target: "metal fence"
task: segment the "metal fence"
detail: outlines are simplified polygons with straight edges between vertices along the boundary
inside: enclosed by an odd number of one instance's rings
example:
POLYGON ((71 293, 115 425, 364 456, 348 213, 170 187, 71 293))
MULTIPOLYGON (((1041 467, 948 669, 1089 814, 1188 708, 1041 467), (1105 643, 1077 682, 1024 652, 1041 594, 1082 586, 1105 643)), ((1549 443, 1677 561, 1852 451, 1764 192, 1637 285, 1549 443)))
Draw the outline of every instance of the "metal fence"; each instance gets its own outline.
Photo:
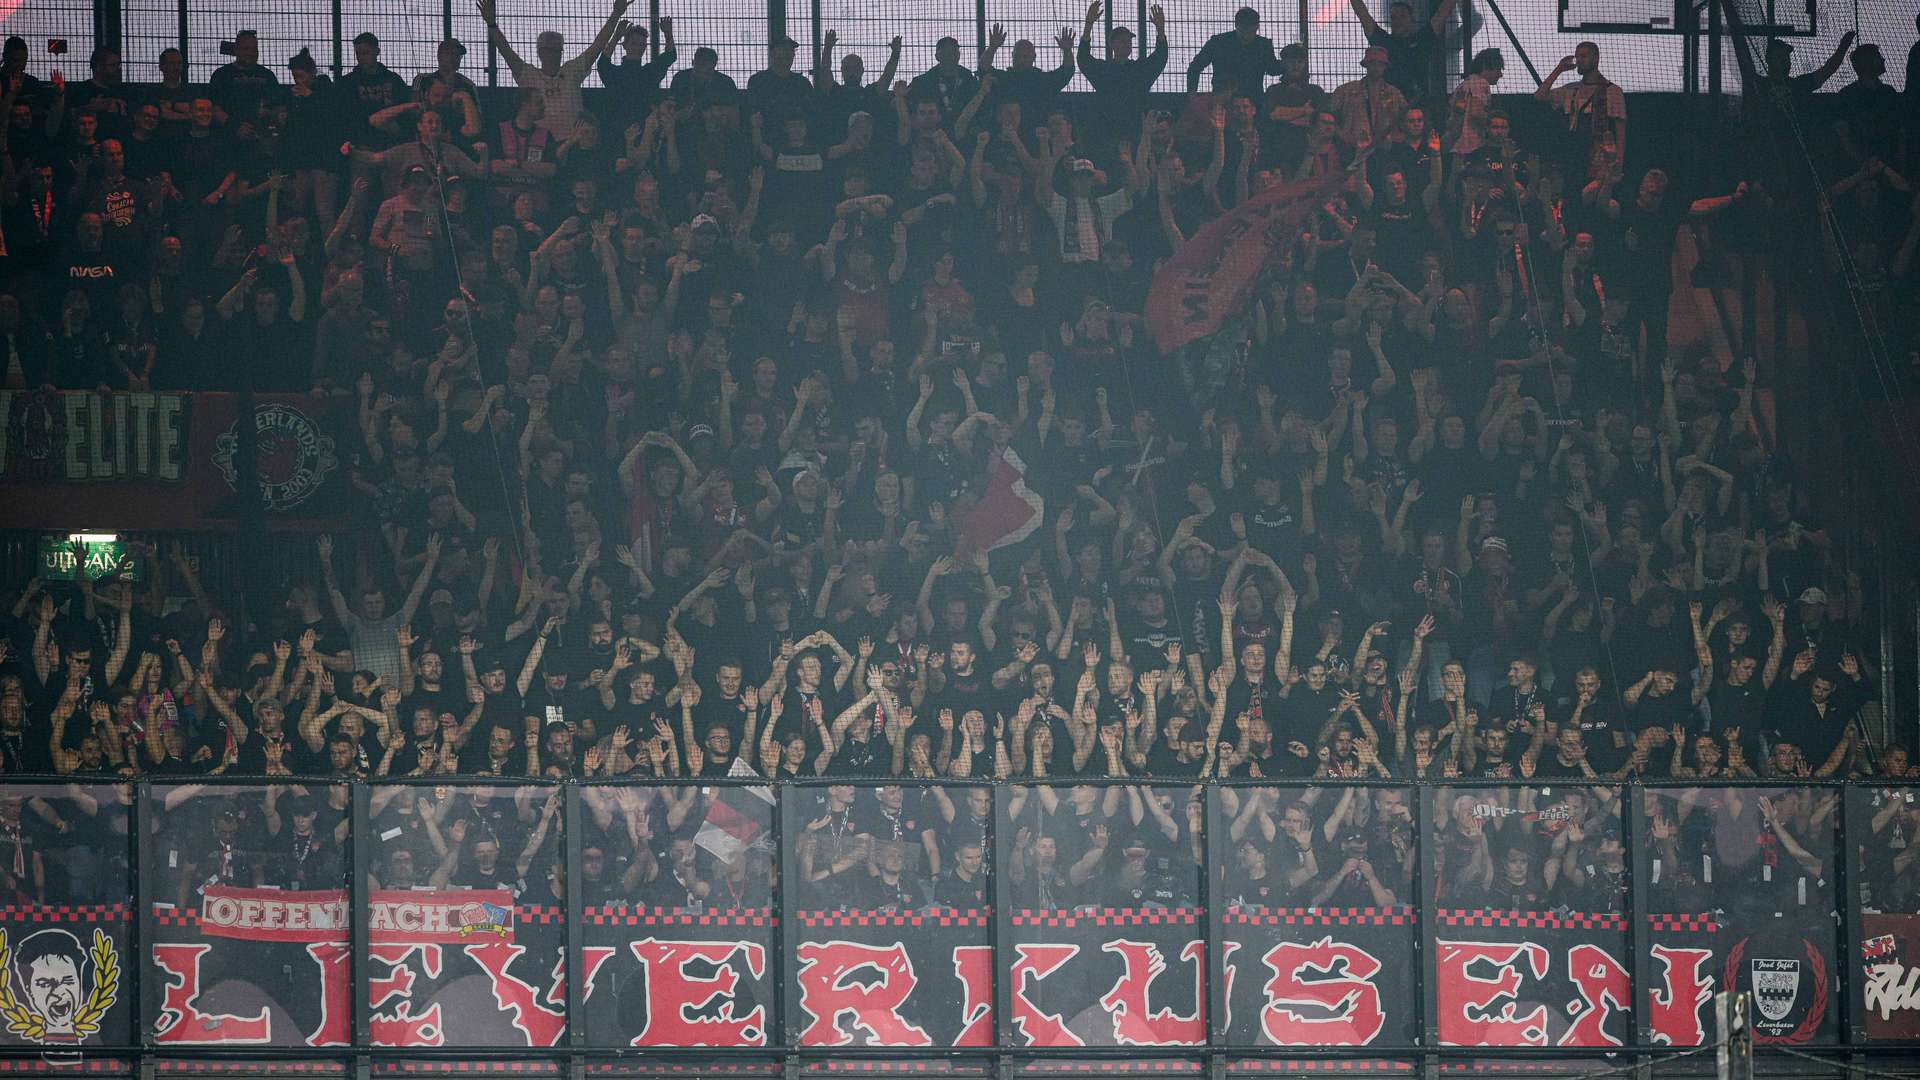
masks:
POLYGON ((965 1069, 1063 1059, 1121 1072, 1203 1066, 1273 1072, 1501 1068, 1580 1073, 1667 1061, 1711 1045, 1714 992, 1750 993, 1760 1049, 1826 1061, 1911 1053, 1920 1043, 1920 1003, 1910 962, 1920 953, 1920 785, 1811 784, 1643 785, 1008 783, 520 782, 445 776, 363 783, 283 777, 106 783, 16 779, 0 791, 0 1072, 51 1054, 96 1074, 179 1060, 272 1063, 316 1072, 372 1063, 475 1071, 590 1066, 610 1071, 669 1060, 733 1068, 863 1058, 965 1069))
MULTIPOLYGON (((43 77, 56 68, 82 72, 101 20, 117 24, 130 80, 154 80, 161 50, 178 46, 188 55, 190 77, 199 81, 226 60, 218 48, 240 28, 258 31, 262 62, 279 71, 299 48, 309 47, 324 71, 352 64, 351 37, 368 30, 382 38, 383 61, 406 78, 433 68, 435 43, 452 34, 469 45, 468 72, 483 86, 512 86, 511 74, 486 45, 484 28, 468 0, 289 0, 40 0, 18 5, 0 19, 0 32, 18 34, 33 44, 29 70, 43 77), (68 43, 63 56, 43 52, 43 43, 56 38, 68 43)), ((721 70, 741 82, 764 65, 766 44, 777 27, 808 46, 817 46, 825 30, 837 31, 842 50, 862 53, 870 76, 878 74, 893 35, 905 39, 900 72, 907 79, 932 67, 935 40, 955 36, 971 64, 994 22, 1007 26, 1010 43, 1025 37, 1038 45, 1043 66, 1058 62, 1052 41, 1059 28, 1079 29, 1087 6, 1079 0, 1051 0, 1037 7, 998 0, 906 0, 874 7, 845 0, 814 0, 805 6, 761 1, 684 6, 653 0, 632 10, 632 18, 653 27, 661 16, 672 16, 684 63, 703 44, 718 51, 721 70)), ((1599 37, 1605 70, 1628 92, 1682 90, 1683 40, 1677 35, 1599 35, 1560 31, 1555 3, 1502 4, 1512 37, 1501 28, 1489 6, 1461 0, 1446 21, 1439 41, 1447 73, 1457 80, 1472 49, 1493 46, 1507 53, 1510 85, 1525 92, 1533 86, 1515 52, 1523 50, 1543 72, 1581 40, 1599 37)), ((1314 80, 1326 88, 1359 77, 1364 38, 1347 0, 1306 0, 1263 9, 1263 30, 1279 44, 1305 42, 1314 80)), ((609 7, 589 0, 558 0, 543 5, 503 4, 501 25, 526 55, 537 32, 555 28, 576 48, 593 38, 609 7)), ((1158 91, 1183 90, 1185 68, 1209 35, 1229 28, 1234 4, 1166 0, 1171 54, 1158 91)), ((1866 27, 1891 58, 1913 43, 1913 27, 1894 18, 1866 27)), ((1109 17, 1147 35, 1146 4, 1121 0, 1109 17)), ((1368 0, 1378 20, 1387 21, 1387 3, 1368 0)), ((1834 19, 1828 38, 1859 22, 1834 19)), ((1903 73, 1896 62, 1888 80, 1903 86, 1903 73)), ((1852 81, 1845 69, 1829 88, 1852 81)), ((1414 5, 1420 18, 1432 5, 1422 0, 1414 5)), ((1086 89, 1078 75, 1069 88, 1086 89)))

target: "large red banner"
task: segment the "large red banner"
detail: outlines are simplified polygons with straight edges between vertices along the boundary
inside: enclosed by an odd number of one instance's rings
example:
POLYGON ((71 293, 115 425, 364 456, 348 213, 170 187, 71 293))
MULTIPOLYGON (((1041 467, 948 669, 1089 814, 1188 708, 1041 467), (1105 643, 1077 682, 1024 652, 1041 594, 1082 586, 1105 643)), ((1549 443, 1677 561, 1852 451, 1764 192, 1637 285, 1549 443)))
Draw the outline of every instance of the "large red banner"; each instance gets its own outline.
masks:
MULTIPOLYGON (((110 528, 206 530, 232 528, 239 522, 239 404, 235 394, 201 393, 0 390, 0 481, 9 493, 9 526, 28 529, 110 528)), ((263 394, 255 400, 256 465, 264 514, 281 527, 323 527, 334 523, 345 513, 349 486, 342 458, 352 436, 352 403, 345 398, 263 394)))
POLYGON ((1271 187, 1201 227, 1156 271, 1144 312, 1153 338, 1162 352, 1171 352, 1214 331, 1248 303, 1258 277, 1271 258, 1296 240, 1323 192, 1346 179, 1341 175, 1271 187))

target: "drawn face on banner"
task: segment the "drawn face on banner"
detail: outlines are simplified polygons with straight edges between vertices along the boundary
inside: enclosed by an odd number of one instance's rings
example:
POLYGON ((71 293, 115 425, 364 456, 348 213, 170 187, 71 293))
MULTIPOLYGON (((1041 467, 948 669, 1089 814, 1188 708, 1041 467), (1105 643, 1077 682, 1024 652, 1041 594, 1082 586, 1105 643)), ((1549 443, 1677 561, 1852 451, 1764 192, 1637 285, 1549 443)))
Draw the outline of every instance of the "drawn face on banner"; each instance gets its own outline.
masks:
POLYGON ((0 983, 0 1006, 7 1014, 9 1031, 29 1041, 45 1043, 77 1043, 98 1032, 117 995, 117 953, 105 937, 96 930, 93 959, 75 935, 66 929, 43 929, 23 939, 15 950, 9 950, 6 935, 0 931, 0 965, 6 980, 0 983))
POLYGON ((82 968, 84 964, 78 941, 65 931, 44 931, 48 935, 57 935, 65 940, 57 950, 45 952, 29 961, 20 972, 27 993, 26 1004, 46 1020, 48 1035, 73 1035, 75 1021, 82 999, 82 968))

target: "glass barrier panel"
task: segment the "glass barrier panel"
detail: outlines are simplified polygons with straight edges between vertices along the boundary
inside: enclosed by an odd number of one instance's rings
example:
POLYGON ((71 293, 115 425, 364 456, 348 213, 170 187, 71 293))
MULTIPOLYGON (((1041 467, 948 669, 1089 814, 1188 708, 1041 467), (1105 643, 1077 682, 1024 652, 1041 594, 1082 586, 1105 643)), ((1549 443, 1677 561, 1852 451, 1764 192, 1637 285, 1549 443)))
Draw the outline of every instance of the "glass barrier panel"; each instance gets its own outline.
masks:
POLYGON ((1206 1043, 1206 962, 1202 925, 1205 790, 1197 785, 1012 785, 999 788, 995 822, 1005 865, 999 866, 998 901, 1004 908, 1000 962, 1010 983, 1010 1015, 1002 1019, 1002 1044, 1013 1047, 1138 1046, 1192 1046, 1206 1043))
POLYGON ((1397 787, 1222 786, 1211 789, 1213 833, 1210 847, 1209 908, 1214 921, 1211 1013, 1215 1045, 1338 1047, 1416 1044, 1421 1026, 1415 982, 1406 976, 1418 959, 1418 922, 1412 889, 1418 854, 1410 789, 1397 787))
POLYGON ((1845 829, 1851 856, 1849 879, 1857 905, 1852 923, 1855 942, 1845 954, 1859 965, 1853 1024, 1855 1042, 1920 1039, 1920 978, 1914 975, 1920 964, 1920 785, 1849 787, 1845 829))
POLYGON ((1427 994, 1439 1043, 1444 1046, 1609 1047, 1627 1043, 1630 972, 1626 951, 1628 873, 1622 836, 1620 788, 1610 786, 1541 784, 1521 787, 1449 786, 1429 790, 1426 822, 1432 873, 1426 884, 1427 925, 1432 936, 1427 994))
POLYGON ((984 785, 918 783, 789 787, 783 790, 783 834, 794 866, 785 900, 788 984, 787 1037, 797 1047, 990 1047, 994 1042, 992 932, 992 791, 984 785))
POLYGON ((367 898, 370 1035, 375 1046, 558 1046, 566 1034, 563 793, 557 786, 460 784, 439 785, 375 785, 370 792, 367 898))
POLYGON ((133 909, 128 861, 132 789, 126 785, 9 783, 0 789, 0 958, 0 1047, 38 1046, 81 1051, 91 1046, 126 1046, 133 1042, 139 1008, 126 972, 133 909))
POLYGON ((654 786, 582 786, 580 896, 571 909, 582 922, 583 985, 581 1003, 588 1044, 597 1047, 768 1046, 774 988, 774 897, 779 865, 775 841, 775 792, 767 786, 714 786, 685 783, 654 786))
POLYGON ((1643 903, 1649 920, 1644 942, 1651 962, 1642 1040, 1659 1045, 1697 1046, 1712 1036, 1711 995, 1725 989, 1752 994, 1751 1022, 1757 1044, 1835 1041, 1838 1033, 1835 933, 1839 895, 1833 879, 1841 789, 1835 786, 1649 788, 1643 792, 1645 825, 1638 860, 1645 876, 1643 903))
POLYGON ((154 883, 148 977, 158 984, 146 997, 158 1014, 148 1017, 148 1038, 155 1046, 343 1046, 352 1043, 351 1013, 350 786, 323 782, 245 785, 157 784, 148 789, 159 878, 154 883))

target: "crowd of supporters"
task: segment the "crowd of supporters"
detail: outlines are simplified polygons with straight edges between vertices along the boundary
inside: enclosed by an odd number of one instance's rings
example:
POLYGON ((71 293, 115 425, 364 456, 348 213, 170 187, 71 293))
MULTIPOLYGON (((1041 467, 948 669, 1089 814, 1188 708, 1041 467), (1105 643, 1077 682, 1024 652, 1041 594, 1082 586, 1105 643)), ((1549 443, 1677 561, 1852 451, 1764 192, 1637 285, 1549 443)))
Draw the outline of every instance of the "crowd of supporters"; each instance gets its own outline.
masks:
MULTIPOLYGON (((1358 80, 1315 86, 1301 45, 1274 46, 1249 8, 1197 52, 1182 96, 1150 93, 1167 61, 1167 24, 1155 6, 1151 48, 1092 4, 1051 63, 995 26, 973 70, 949 37, 928 72, 901 72, 897 37, 877 79, 828 32, 808 75, 791 38, 740 88, 702 45, 682 67, 669 17, 650 35, 619 0, 592 42, 513 39, 484 0, 479 11, 518 91, 486 95, 462 71, 469 43, 444 41, 435 70, 403 79, 364 32, 337 80, 303 49, 282 73, 261 65, 251 31, 203 86, 174 49, 137 85, 103 47, 85 80, 31 77, 18 38, 3 50, 0 357, 10 389, 309 391, 357 405, 356 526, 272 575, 274 595, 213 595, 182 548, 148 544, 142 581, 12 582, 0 655, 0 771, 92 777, 835 777, 803 839, 810 882, 863 866, 859 889, 900 889, 896 858, 936 892, 985 855, 985 805, 872 783, 942 779, 1034 781, 1031 812, 1086 827, 1020 837, 1017 885, 1045 904, 1099 873, 1166 899, 1198 813, 1163 784, 1214 777, 1571 780, 1912 776, 1906 749, 1865 740, 1879 673, 1862 625, 1863 584, 1812 512, 1806 477, 1780 455, 1761 362, 1712 348, 1668 349, 1670 294, 1754 257, 1776 203, 1751 186, 1684 193, 1629 140, 1628 101, 1585 43, 1530 98, 1497 95, 1505 60, 1490 48, 1449 91, 1437 48, 1449 4, 1422 22, 1396 1, 1385 26, 1354 0, 1367 40, 1358 80), (1320 180, 1311 204, 1219 331, 1164 352, 1145 313, 1153 271, 1207 224, 1279 185, 1320 180), (1136 787, 1070 787, 1077 778, 1130 778, 1136 787), (1683 229, 1699 265, 1675 265, 1683 229)), ((1236 875, 1298 897, 1405 900, 1411 851, 1404 798, 1330 791, 1321 799, 1235 799, 1236 875)), ((1446 809, 1443 893, 1618 889, 1619 807, 1560 793, 1560 811, 1446 809)), ((548 793, 391 788, 376 809, 407 837, 375 871, 387 882, 522 880, 552 839, 548 793)), ((702 894, 724 883, 690 840, 709 794, 595 795, 594 828, 623 853, 604 881, 702 894)), ((1900 123, 1835 125, 1860 167, 1832 193, 1906 239, 1887 272, 1903 274, 1917 236, 1895 204, 1900 123)), ((303 790, 230 810, 241 835, 333 837, 344 799, 303 790)), ((1873 46, 1858 48, 1855 116, 1884 118, 1873 46)), ((0 817, 15 835, 67 819, 44 804, 0 817)))

